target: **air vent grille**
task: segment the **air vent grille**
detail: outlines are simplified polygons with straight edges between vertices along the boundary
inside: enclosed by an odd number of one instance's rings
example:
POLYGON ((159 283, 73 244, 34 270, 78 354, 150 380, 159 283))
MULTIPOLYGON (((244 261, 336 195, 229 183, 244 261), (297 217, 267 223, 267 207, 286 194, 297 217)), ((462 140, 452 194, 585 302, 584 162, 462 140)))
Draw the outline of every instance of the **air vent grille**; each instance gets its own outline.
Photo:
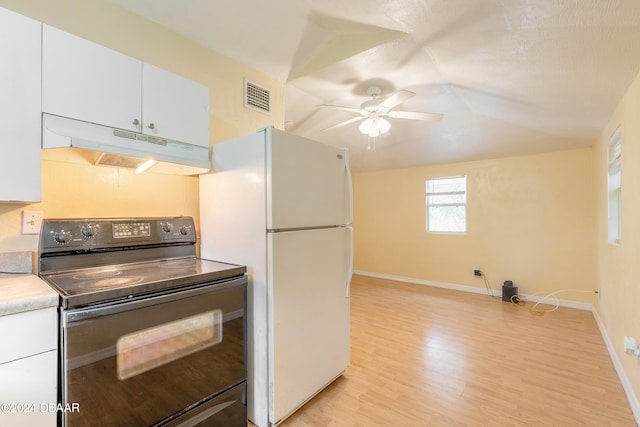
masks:
POLYGON ((136 140, 136 134, 132 132, 129 132, 117 129, 114 129, 113 131, 113 135, 119 137, 136 140))
POLYGON ((249 81, 245 80, 245 107, 270 114, 271 112, 271 91, 249 81))
POLYGON ((154 144, 159 145, 166 146, 168 143, 169 142, 165 139, 153 137, 149 136, 148 138, 147 136, 147 141, 154 144))

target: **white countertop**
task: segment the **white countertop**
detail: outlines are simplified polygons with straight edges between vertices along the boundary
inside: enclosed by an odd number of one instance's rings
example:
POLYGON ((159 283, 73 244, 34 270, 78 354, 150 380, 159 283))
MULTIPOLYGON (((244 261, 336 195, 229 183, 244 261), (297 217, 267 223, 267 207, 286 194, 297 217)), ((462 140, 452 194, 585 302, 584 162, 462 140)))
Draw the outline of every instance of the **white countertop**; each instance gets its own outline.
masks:
POLYGON ((30 274, 0 274, 0 316, 34 310, 44 308, 57 306, 59 301, 57 292, 48 285, 37 276, 30 274))

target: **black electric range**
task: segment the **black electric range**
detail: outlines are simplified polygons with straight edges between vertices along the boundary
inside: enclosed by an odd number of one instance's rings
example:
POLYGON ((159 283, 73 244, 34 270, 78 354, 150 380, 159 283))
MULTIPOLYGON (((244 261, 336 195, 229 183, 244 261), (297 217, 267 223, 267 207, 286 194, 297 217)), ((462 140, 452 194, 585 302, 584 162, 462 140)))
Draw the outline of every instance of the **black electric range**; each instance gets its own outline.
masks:
POLYGON ((44 220, 41 236, 39 255, 39 266, 40 276, 59 292, 62 308, 74 307, 124 299, 128 299, 153 293, 167 291, 242 276, 247 267, 196 258, 196 234, 193 219, 186 217, 175 218, 126 219, 44 220))
POLYGON ((76 405, 81 410, 59 413, 59 425, 68 427, 89 425, 100 426, 123 425, 165 426, 192 425, 201 422, 207 425, 245 427, 247 423, 246 378, 246 292, 247 280, 245 267, 196 257, 196 230, 192 217, 157 218, 44 220, 39 245, 39 274, 60 296, 59 321, 59 404, 63 406, 76 405))

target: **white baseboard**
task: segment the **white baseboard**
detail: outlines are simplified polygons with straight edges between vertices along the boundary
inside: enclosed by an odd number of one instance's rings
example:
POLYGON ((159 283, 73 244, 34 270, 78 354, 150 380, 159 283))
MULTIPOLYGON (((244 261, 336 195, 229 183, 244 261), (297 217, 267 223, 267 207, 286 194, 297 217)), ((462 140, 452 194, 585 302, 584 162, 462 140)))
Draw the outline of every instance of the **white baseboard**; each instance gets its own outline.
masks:
MULTIPOLYGON (((595 319, 617 373, 624 389, 632 410, 637 425, 640 426, 640 404, 636 395, 624 370, 606 330, 596 311, 593 309, 593 305, 589 303, 584 303, 568 300, 561 300, 557 300, 559 306, 591 311, 595 319)), ((409 283, 436 287, 466 292, 481 294, 487 294, 487 290, 483 288, 464 285, 446 283, 386 274, 355 270, 354 274, 409 283)), ((522 294, 523 298, 529 301, 538 302, 545 297, 529 296, 522 294)), ((492 295, 498 296, 502 293, 492 289, 492 295)), ((547 301, 555 305, 556 299, 547 301)))
POLYGON ((604 341, 616 371, 619 377, 629 402, 637 425, 640 425, 640 402, 638 399, 624 370, 616 352, 613 344, 603 323, 600 318, 596 310, 592 310, 593 315, 599 328, 604 341))
MULTIPOLYGON (((466 292, 481 294, 487 294, 487 289, 479 287, 426 280, 407 277, 355 270, 354 274, 404 282, 409 283, 442 288, 466 292)), ((590 303, 576 302, 576 301, 551 298, 553 299, 546 299, 545 304, 555 305, 557 301, 558 306, 589 311, 593 311, 593 305, 590 303)), ((546 297, 524 294, 520 294, 521 298, 526 301, 537 302, 542 301, 546 297)), ((501 290, 492 289, 492 296, 502 296, 501 290)))

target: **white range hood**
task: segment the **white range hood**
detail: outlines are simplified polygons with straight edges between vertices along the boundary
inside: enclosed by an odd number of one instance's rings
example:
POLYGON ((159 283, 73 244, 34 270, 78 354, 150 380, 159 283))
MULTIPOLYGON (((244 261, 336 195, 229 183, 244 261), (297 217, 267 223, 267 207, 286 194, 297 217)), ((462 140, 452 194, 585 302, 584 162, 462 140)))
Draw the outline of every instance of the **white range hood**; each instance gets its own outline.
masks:
POLYGON ((203 174, 210 171, 209 149, 201 146, 151 136, 53 115, 44 113, 42 119, 42 138, 43 158, 61 159, 60 153, 65 160, 79 159, 96 165, 122 167, 134 169, 149 160, 157 161, 148 171, 153 172, 187 175, 203 174), (77 149, 90 151, 89 156, 76 155, 72 152, 77 149), (64 152, 71 149, 71 152, 64 152))

